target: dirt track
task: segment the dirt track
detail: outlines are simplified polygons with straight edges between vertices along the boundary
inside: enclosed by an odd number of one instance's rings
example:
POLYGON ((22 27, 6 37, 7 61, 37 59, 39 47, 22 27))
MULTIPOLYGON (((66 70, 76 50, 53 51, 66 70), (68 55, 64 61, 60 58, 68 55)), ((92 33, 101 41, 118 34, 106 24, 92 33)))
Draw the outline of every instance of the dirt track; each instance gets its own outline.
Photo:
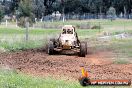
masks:
POLYGON ((80 66, 82 66, 83 65, 89 72, 90 77, 93 78, 107 79, 110 78, 116 79, 115 78, 119 79, 124 78, 128 79, 132 79, 132 64, 113 64, 112 55, 112 53, 111 52, 107 52, 95 53, 87 55, 85 58, 74 55, 69 56, 67 55, 50 55, 52 56, 47 55, 44 51, 37 49, 35 50, 30 50, 17 52, 11 53, 4 53, 0 54, 0 64, 5 66, 9 66, 9 67, 17 70, 18 71, 37 76, 50 76, 65 77, 69 79, 77 79, 81 74, 80 66))

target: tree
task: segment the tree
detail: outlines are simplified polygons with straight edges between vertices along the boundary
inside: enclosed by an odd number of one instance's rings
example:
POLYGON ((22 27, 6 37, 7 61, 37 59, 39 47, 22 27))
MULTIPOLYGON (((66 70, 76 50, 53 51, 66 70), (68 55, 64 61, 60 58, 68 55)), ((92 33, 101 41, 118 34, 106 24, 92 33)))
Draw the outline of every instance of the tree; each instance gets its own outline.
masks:
POLYGON ((44 15, 47 15, 52 13, 54 11, 52 9, 54 8, 52 7, 53 3, 57 0, 44 0, 44 3, 43 3, 45 7, 45 11, 44 15))
POLYGON ((108 17, 112 20, 111 21, 115 19, 116 15, 116 11, 114 7, 110 7, 108 11, 107 12, 108 17))
POLYGON ((32 0, 22 0, 19 4, 19 5, 18 9, 19 13, 18 15, 20 19, 19 18, 20 24, 21 26, 25 26, 25 21, 28 21, 31 25, 34 21, 35 16, 34 18, 34 16, 32 4, 32 0))
MULTIPOLYGON (((29 6, 31 6, 32 12, 35 16, 36 18, 40 18, 44 15, 45 16, 51 14, 55 11, 58 11, 62 13, 65 11, 65 13, 74 13, 78 14, 85 13, 90 13, 97 14, 102 13, 107 14, 109 7, 113 6, 116 10, 116 14, 119 15, 121 13, 126 13, 126 17, 127 15, 132 13, 132 0, 0 0, 0 4, 4 7, 4 14, 9 15, 14 15, 15 11, 18 10, 21 2, 30 2, 29 6), (126 10, 124 12, 124 6, 126 10)), ((25 5, 24 6, 28 7, 26 5, 29 5, 27 4, 25 5)), ((25 10, 24 11, 25 13, 25 10)))
POLYGON ((36 18, 42 18, 45 13, 46 8, 45 7, 43 3, 44 3, 44 0, 34 0, 33 3, 32 8, 33 6, 33 13, 34 13, 36 18))
POLYGON ((19 5, 19 4, 21 0, 11 0, 12 4, 12 6, 11 10, 14 11, 18 9, 19 5))
POLYGON ((20 2, 18 9, 20 13, 19 15, 22 16, 26 17, 30 17, 32 14, 32 1, 30 0, 24 0, 20 2))
POLYGON ((0 24, 4 16, 2 6, 0 4, 0 24))

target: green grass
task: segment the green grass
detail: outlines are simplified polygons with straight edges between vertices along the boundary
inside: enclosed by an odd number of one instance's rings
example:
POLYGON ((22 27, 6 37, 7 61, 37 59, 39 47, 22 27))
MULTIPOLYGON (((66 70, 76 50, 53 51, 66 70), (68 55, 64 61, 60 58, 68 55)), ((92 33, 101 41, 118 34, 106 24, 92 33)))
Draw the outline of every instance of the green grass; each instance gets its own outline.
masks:
MULTIPOLYGON (((103 36, 101 33, 105 31, 111 33, 109 34, 114 35, 126 32, 127 33, 132 34, 132 30, 127 30, 129 29, 123 30, 118 29, 114 30, 109 28, 114 27, 120 27, 122 23, 124 23, 128 25, 131 29, 131 21, 129 20, 123 20, 125 21, 120 20, 116 20, 112 22, 108 20, 87 20, 83 21, 69 21, 64 24, 70 23, 73 24, 73 23, 77 24, 89 22, 92 24, 95 24, 101 22, 101 26, 102 25, 104 26, 103 29, 87 29, 77 29, 77 32, 80 40, 88 39, 88 43, 95 47, 95 50, 100 49, 109 50, 109 49, 114 51, 118 53, 125 54, 130 57, 132 56, 131 54, 132 52, 130 49, 131 49, 131 40, 126 42, 122 40, 122 44, 117 40, 112 41, 105 43, 107 42, 104 42, 96 41, 96 38, 101 34, 103 36), (105 27, 107 24, 107 30, 105 27)), ((2 27, 1 25, 0 30, 0 40, 1 40, 0 44, 0 48, 4 49, 8 51, 22 50, 24 49, 40 47, 45 44, 46 44, 47 40, 47 38, 55 37, 57 34, 58 36, 61 31, 62 30, 52 29, 34 29, 30 28, 29 31, 29 42, 25 42, 25 29, 23 28, 12 28, 2 27)), ((61 24, 64 22, 47 22, 50 24, 61 24)))
POLYGON ((86 23, 97 24, 100 22, 102 24, 106 24, 119 25, 123 25, 121 24, 125 22, 127 25, 131 25, 131 20, 125 20, 123 19, 111 21, 107 19, 106 20, 104 19, 95 19, 93 20, 69 20, 64 22, 60 21, 48 22, 39 22, 36 24, 47 24, 45 23, 50 24, 51 24, 55 25, 53 24, 58 25, 71 25, 82 24, 86 23))
POLYGON ((117 59, 112 63, 115 64, 130 64, 130 63, 127 59, 123 59, 119 58, 117 59))
POLYGON ((65 22, 60 21, 54 22, 39 22, 35 25, 41 26, 39 25, 46 25, 54 27, 58 26, 57 27, 64 25, 73 25, 77 27, 84 26, 90 26, 90 27, 95 25, 98 26, 100 25, 102 29, 107 30, 111 29, 109 30, 113 29, 114 30, 119 30, 117 29, 122 30, 131 29, 132 25, 131 24, 131 20, 125 20, 123 19, 111 21, 110 20, 106 20, 102 19, 104 20, 98 19, 96 20, 69 20, 65 22))
POLYGON ((113 42, 112 47, 111 47, 115 53, 118 53, 122 56, 126 56, 130 58, 131 56, 132 58, 132 39, 114 39, 113 42))
MULTIPOLYGON (((95 47, 95 50, 102 50, 100 49, 107 50, 111 50, 117 53, 130 57, 132 57, 131 52, 132 54, 131 47, 131 40, 111 40, 108 42, 106 42, 96 41, 96 39, 99 35, 103 36, 102 34, 103 32, 107 32, 111 34, 112 35, 114 35, 126 32, 127 33, 132 34, 132 21, 130 20, 115 20, 111 22, 110 20, 78 20, 80 21, 75 20, 71 21, 72 20, 64 22, 51 22, 37 23, 39 24, 43 24, 59 25, 70 24, 74 25, 81 24, 79 25, 83 24, 98 25, 100 24, 102 28, 103 29, 78 29, 76 30, 78 34, 80 40, 87 40, 88 38, 88 43, 94 47, 95 47)), ((0 26, 0 49, 4 49, 3 48, 7 51, 23 50, 24 49, 34 48, 44 46, 42 45, 46 44, 47 40, 48 39, 57 35, 61 32, 61 30, 53 29, 36 29, 30 28, 29 31, 29 41, 27 42, 25 42, 25 28, 12 28, 0 26)))
MULTIPOLYGON (((11 51, 22 50, 27 49, 40 47, 45 45, 46 44, 48 39, 53 37, 58 36, 61 31, 62 30, 50 29, 43 29, 45 30, 39 29, 30 29, 29 32, 29 40, 27 43, 25 40, 25 29, 19 28, 18 29, 16 28, 12 29, 14 28, 7 28, 3 27, 1 28, 0 29, 0 49, 7 51, 11 51)), ((93 36, 99 31, 97 30, 84 30, 78 29, 77 31, 80 39, 89 38, 87 37, 93 36)))
MULTIPOLYGON (((35 77, 19 73, 19 75, 16 71, 10 70, 1 69, 0 72, 0 88, 85 88, 83 87, 79 84, 78 80, 74 81, 69 81, 62 79, 57 79, 50 77, 45 78, 43 77, 39 78, 41 77, 35 77)), ((129 88, 131 87, 119 86, 121 87, 115 86, 107 86, 107 88, 129 88)), ((106 86, 87 86, 89 87, 84 87, 87 88, 106 88, 106 86)))
POLYGON ((39 41, 27 41, 15 42, 11 43, 7 41, 3 41, 5 42, 1 42, 0 45, 0 50, 3 50, 4 52, 11 51, 23 50, 30 49, 37 48, 41 47, 45 45, 45 42, 39 41))
POLYGON ((95 39, 93 39, 89 41, 89 43, 91 46, 92 47, 95 49, 93 51, 95 52, 108 51, 112 52, 116 55, 115 58, 124 58, 129 59, 127 58, 131 59, 132 55, 132 39, 114 39, 106 41, 99 41, 95 39))
POLYGON ((62 80, 58 80, 48 77, 50 78, 42 78, 29 76, 19 73, 18 75, 15 71, 3 70, 0 72, 0 87, 3 88, 63 88, 61 87, 66 88, 71 88, 75 87, 78 88, 81 86, 77 83, 78 84, 74 83, 70 83, 66 81, 62 80))
POLYGON ((47 38, 53 37, 61 30, 49 29, 44 29, 46 30, 38 29, 33 29, 35 30, 29 29, 29 39, 27 42, 25 39, 25 29, 21 28, 11 28, 1 27, 0 30, 0 50, 8 51, 12 51, 21 50, 33 48, 42 47, 47 43, 47 38))
MULTIPOLYGON (((25 34, 25 30, 27 29, 23 28, 11 28, 4 27, 0 28, 0 34, 25 34)), ((29 29, 29 34, 38 34, 36 35, 43 34, 48 34, 52 33, 50 34, 57 33, 61 30, 49 29, 44 29, 46 30, 38 29, 34 29, 36 30, 29 29)))

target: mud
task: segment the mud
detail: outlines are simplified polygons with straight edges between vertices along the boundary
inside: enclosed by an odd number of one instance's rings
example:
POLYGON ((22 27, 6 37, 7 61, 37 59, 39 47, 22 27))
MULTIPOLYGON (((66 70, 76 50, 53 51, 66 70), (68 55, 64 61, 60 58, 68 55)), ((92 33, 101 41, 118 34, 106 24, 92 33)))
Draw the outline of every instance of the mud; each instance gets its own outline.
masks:
POLYGON ((32 75, 37 76, 47 76, 60 77, 64 77, 68 79, 78 79, 78 78, 81 74, 81 66, 85 66, 84 67, 89 73, 90 78, 96 79, 100 78, 98 79, 123 79, 121 78, 128 79, 132 79, 132 64, 113 64, 113 60, 111 58, 113 57, 113 53, 111 52, 100 52, 88 54, 86 57, 79 57, 76 55, 47 55, 43 50, 39 49, 34 49, 30 50, 16 52, 8 53, 1 53, 0 56, 0 64, 4 66, 4 65, 23 73, 32 75))

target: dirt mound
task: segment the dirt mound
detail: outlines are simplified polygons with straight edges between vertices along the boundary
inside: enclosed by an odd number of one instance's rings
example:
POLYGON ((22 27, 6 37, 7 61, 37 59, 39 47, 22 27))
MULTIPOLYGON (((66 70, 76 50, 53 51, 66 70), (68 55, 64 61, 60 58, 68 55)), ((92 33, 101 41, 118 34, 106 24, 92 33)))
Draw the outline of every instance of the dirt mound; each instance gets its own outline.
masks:
POLYGON ((112 54, 111 52, 107 52, 95 53, 88 55, 84 58, 85 57, 79 57, 75 55, 69 55, 71 56, 65 55, 52 55, 50 56, 45 53, 42 49, 31 49, 33 50, 22 51, 11 53, 1 53, 0 56, 0 64, 4 65, 8 65, 9 67, 17 70, 18 71, 37 76, 53 76, 66 77, 74 79, 77 79, 81 74, 80 66, 82 66, 83 65, 89 72, 90 77, 95 79, 97 78, 104 79, 113 78, 122 79, 120 78, 132 79, 132 64, 121 65, 117 64, 113 64, 112 59, 110 59, 112 54))

